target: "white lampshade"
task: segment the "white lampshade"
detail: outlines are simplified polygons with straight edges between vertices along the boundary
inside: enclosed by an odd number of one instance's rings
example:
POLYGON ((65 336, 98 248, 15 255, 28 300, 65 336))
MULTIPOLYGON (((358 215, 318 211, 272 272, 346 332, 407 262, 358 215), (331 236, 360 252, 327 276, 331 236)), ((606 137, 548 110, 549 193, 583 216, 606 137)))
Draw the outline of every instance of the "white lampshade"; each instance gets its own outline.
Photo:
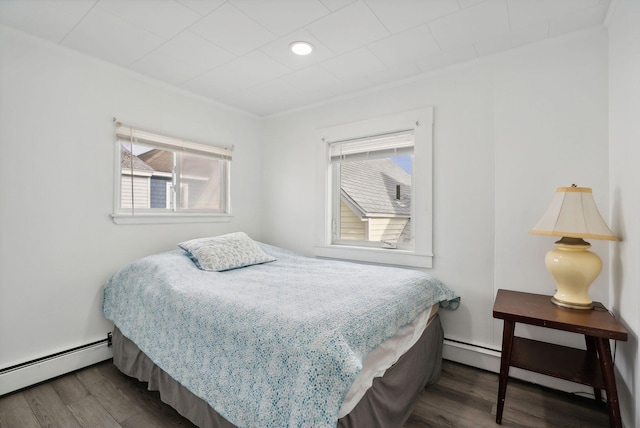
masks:
POLYGON ((618 239, 609 228, 602 218, 594 201, 591 188, 573 186, 571 187, 562 187, 558 188, 553 201, 541 219, 529 233, 536 234, 576 238, 597 239, 618 241, 618 239))

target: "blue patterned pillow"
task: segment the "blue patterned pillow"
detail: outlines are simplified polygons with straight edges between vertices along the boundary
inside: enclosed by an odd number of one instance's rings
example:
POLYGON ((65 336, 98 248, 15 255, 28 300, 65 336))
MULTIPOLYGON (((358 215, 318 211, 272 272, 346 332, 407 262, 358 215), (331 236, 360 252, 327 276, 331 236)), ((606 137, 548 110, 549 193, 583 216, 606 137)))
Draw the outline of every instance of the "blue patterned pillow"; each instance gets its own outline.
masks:
POLYGON ((277 260, 266 253, 244 232, 236 232, 228 234, 212 237, 195 239, 179 243, 178 246, 187 252, 198 268, 209 271, 223 271, 269 262, 277 260))

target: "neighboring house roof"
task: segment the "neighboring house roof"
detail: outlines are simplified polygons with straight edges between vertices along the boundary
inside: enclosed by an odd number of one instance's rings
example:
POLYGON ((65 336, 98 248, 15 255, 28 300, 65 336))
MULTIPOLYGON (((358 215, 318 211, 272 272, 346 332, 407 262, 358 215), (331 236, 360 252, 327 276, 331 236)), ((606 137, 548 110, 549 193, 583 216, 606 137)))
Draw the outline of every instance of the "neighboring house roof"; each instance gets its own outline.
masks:
MULTIPOLYGON (((157 172, 172 173, 173 169, 173 153, 167 150, 153 149, 139 155, 138 157, 151 167, 157 172)), ((211 159, 198 156, 187 156, 182 158, 182 166, 190 175, 204 177, 209 177, 212 173, 211 159)))
POLYGON ((362 161, 348 162, 341 163, 341 185, 342 195, 361 212, 361 216, 382 215, 390 215, 407 217, 411 216, 411 177, 408 173, 389 158, 362 161), (396 185, 400 185, 400 200, 396 199, 396 185), (364 187, 362 183, 368 183, 364 187))
POLYGON ((139 158, 156 171, 160 172, 164 172, 171 173, 173 169, 173 155, 170 151, 155 149, 153 149, 139 155, 139 158))
POLYGON ((140 171, 153 171, 153 168, 148 165, 142 160, 137 156, 132 154, 127 148, 121 147, 121 168, 123 171, 132 169, 132 160, 133 162, 133 169, 140 171))

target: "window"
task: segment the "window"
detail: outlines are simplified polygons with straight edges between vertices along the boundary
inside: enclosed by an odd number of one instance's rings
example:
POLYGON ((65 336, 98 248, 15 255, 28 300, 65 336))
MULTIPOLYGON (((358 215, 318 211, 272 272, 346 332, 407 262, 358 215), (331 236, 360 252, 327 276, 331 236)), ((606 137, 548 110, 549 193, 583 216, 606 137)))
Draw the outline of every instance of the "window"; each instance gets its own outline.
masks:
POLYGON ((421 267, 432 267, 432 107, 383 117, 345 124, 319 130, 322 153, 319 167, 324 178, 319 194, 323 195, 321 208, 325 214, 318 217, 316 255, 326 257, 421 267))
POLYGON ((413 160, 413 130, 389 134, 373 136, 365 138, 329 143, 329 148, 331 159, 332 191, 332 243, 339 245, 355 245, 375 247, 413 249, 413 235, 411 227, 413 190, 412 176, 413 160))
POLYGON ((229 178, 231 155, 231 149, 189 142, 131 128, 118 123, 116 127, 117 174, 114 204, 115 208, 113 218, 176 218, 188 216, 205 217, 226 215, 230 214, 229 193, 229 178))

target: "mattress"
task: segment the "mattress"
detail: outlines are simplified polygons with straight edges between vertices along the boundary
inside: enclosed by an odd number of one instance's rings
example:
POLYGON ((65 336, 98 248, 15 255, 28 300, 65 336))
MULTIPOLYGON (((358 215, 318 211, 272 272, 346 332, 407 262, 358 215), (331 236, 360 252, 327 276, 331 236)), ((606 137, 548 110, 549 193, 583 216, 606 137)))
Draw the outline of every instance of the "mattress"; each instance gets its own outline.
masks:
POLYGON ((405 354, 420 338, 427 327, 434 319, 440 305, 435 304, 429 309, 422 312, 410 323, 404 326, 393 336, 382 343, 368 354, 365 359, 361 370, 346 395, 338 415, 341 418, 350 413, 372 385, 375 378, 383 376, 387 370, 395 364, 403 354, 405 354))

